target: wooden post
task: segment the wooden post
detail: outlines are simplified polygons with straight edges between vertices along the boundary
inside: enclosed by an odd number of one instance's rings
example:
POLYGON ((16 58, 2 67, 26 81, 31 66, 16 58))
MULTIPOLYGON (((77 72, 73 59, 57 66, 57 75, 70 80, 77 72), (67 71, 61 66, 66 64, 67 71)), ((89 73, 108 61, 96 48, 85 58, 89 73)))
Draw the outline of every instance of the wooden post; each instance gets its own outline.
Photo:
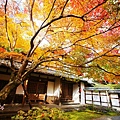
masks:
POLYGON ((85 105, 86 103, 86 90, 84 90, 85 96, 85 105))
MULTIPOLYGON (((23 81, 22 85, 24 92, 25 96, 24 97, 26 96, 27 97, 23 99, 25 100, 22 102, 26 102, 25 101, 26 98, 28 99, 28 103, 31 110, 32 106, 31 102, 29 98, 29 95, 26 89, 26 83, 25 85, 23 81)), ((22 104, 24 105, 24 103, 22 104)))
POLYGON ((110 105, 112 108, 112 104, 111 95, 109 92, 109 95, 110 105))
POLYGON ((109 101, 109 97, 107 89, 106 91, 107 99, 108 107, 110 107, 109 101))
POLYGON ((60 87, 59 91, 60 89, 59 98, 59 106, 61 106, 61 102, 62 92, 62 83, 60 79, 60 87))
POLYGON ((85 96, 84 89, 85 87, 84 82, 81 82, 81 86, 80 84, 81 90, 81 104, 85 104, 85 96))
POLYGON ((99 92, 100 104, 102 106, 101 94, 101 91, 99 91, 99 92))
POLYGON ((118 93, 119 105, 120 108, 120 93, 118 93))
POLYGON ((93 99, 93 90, 91 91, 92 99, 92 106, 94 104, 93 99))

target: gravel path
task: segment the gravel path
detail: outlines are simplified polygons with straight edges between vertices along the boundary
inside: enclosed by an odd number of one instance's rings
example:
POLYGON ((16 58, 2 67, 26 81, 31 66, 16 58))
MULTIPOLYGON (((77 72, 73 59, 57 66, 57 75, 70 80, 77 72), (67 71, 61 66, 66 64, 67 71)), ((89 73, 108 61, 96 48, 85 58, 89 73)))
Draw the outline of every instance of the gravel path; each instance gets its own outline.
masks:
POLYGON ((92 120, 120 120, 120 116, 113 116, 115 117, 108 116, 110 117, 106 116, 103 116, 103 117, 95 119, 92 120))
POLYGON ((112 120, 120 120, 120 116, 114 116, 116 117, 112 117, 112 120))

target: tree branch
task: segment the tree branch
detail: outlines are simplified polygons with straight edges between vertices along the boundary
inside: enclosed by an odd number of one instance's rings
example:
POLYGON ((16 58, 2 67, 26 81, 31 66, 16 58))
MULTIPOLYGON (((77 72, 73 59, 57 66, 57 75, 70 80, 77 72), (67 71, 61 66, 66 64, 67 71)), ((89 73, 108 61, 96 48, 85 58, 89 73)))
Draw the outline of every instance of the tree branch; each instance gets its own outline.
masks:
POLYGON ((7 8, 8 0, 5 1, 5 7, 4 5, 5 10, 4 8, 5 12, 5 22, 6 34, 10 45, 10 49, 12 49, 12 45, 9 37, 8 31, 7 18, 7 8))
POLYGON ((108 71, 101 67, 99 67, 101 66, 97 64, 97 67, 107 73, 112 74, 116 76, 120 76, 120 74, 116 74, 112 72, 108 71))
POLYGON ((108 0, 105 0, 101 3, 100 3, 91 9, 91 10, 84 14, 85 17, 87 15, 100 6, 106 3, 108 0))
POLYGON ((88 61, 80 65, 81 66, 82 66, 91 62, 101 57, 106 55, 106 54, 110 52, 114 49, 120 45, 120 44, 115 45, 114 47, 107 51, 103 54, 96 57, 91 60, 88 61))
POLYGON ((32 25, 34 30, 35 31, 33 18, 33 9, 35 1, 36 0, 33 0, 31 7, 30 14, 30 20, 32 21, 32 25))
POLYGON ((66 1, 63 7, 61 14, 62 17, 63 15, 63 13, 66 6, 69 0, 66 0, 66 1))

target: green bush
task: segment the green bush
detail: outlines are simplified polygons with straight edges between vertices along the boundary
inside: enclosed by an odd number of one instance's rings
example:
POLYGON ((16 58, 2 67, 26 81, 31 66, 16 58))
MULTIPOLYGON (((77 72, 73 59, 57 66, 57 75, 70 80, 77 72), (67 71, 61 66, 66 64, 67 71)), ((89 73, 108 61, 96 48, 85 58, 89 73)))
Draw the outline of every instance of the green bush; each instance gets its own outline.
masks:
POLYGON ((33 108, 26 112, 22 111, 23 110, 18 111, 17 115, 14 116, 10 119, 15 120, 69 120, 69 115, 67 115, 61 110, 57 108, 49 108, 44 106, 41 108, 37 107, 33 107, 33 108))
POLYGON ((93 105, 88 105, 87 104, 86 109, 91 110, 97 112, 99 112, 105 114, 109 114, 111 112, 119 113, 118 112, 117 110, 110 107, 101 106, 93 105))

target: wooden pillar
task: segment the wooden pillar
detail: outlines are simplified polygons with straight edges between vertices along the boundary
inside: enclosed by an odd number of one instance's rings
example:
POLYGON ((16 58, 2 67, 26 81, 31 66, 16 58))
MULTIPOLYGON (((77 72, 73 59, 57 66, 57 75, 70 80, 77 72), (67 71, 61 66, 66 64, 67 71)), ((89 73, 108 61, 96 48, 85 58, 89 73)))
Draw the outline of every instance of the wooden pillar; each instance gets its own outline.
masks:
POLYGON ((109 100, 109 95, 107 89, 106 91, 106 95, 107 99, 108 107, 110 107, 109 100))
POLYGON ((86 103, 86 90, 84 90, 85 94, 85 105, 86 103))
POLYGON ((118 93, 119 105, 120 108, 120 93, 118 93))
POLYGON ((109 97, 110 103, 110 107, 112 107, 112 105, 111 94, 109 92, 109 97))
POLYGON ((101 95, 101 91, 99 91, 99 92, 100 104, 102 107, 102 102, 101 95))
POLYGON ((94 104, 93 99, 93 91, 91 91, 92 99, 92 104, 94 104))
POLYGON ((81 104, 85 104, 85 94, 84 89, 85 87, 84 82, 81 82, 81 86, 80 84, 81 88, 81 104))
POLYGON ((59 92, 60 90, 59 95, 59 106, 61 106, 61 102, 62 92, 62 83, 60 79, 60 83, 59 92))
POLYGON ((80 87, 81 83, 82 82, 78 82, 79 95, 79 103, 81 103, 81 85, 80 87))

